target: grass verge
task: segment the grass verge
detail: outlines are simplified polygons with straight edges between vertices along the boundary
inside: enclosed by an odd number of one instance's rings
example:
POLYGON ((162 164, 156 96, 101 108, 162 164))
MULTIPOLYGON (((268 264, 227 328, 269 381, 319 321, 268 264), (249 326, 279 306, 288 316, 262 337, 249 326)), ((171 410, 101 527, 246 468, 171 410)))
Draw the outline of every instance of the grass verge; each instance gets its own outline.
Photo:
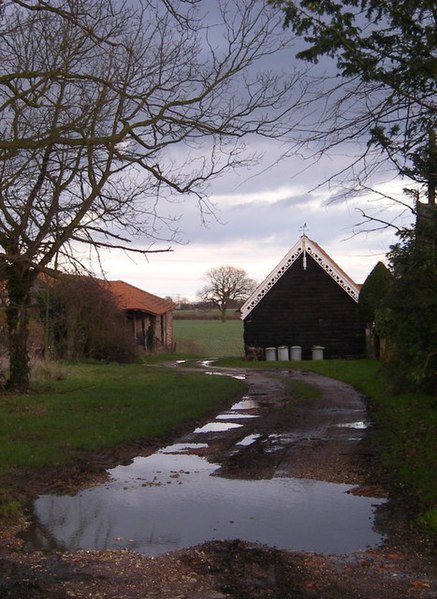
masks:
POLYGON ((289 379, 287 382, 290 389, 294 397, 298 399, 305 400, 310 400, 319 397, 320 391, 311 385, 303 381, 293 379, 289 379))
POLYGON ((184 423, 197 418, 221 402, 246 388, 244 382, 226 377, 208 377, 204 375, 146 366, 142 364, 124 365, 83 364, 65 367, 66 374, 65 379, 38 383, 32 393, 23 396, 6 394, 0 396, 0 476, 9 473, 18 467, 39 467, 63 464, 73 460, 77 450, 95 450, 146 437, 160 437, 184 423))
POLYGON ((377 423, 381 442, 383 464, 408 490, 417 503, 418 522, 429 530, 437 533, 437 398, 423 393, 392 394, 383 375, 380 362, 371 360, 340 360, 285 362, 249 362, 233 358, 226 358, 215 362, 220 366, 253 368, 297 368, 310 370, 349 383, 362 393, 369 399, 373 416, 377 423))

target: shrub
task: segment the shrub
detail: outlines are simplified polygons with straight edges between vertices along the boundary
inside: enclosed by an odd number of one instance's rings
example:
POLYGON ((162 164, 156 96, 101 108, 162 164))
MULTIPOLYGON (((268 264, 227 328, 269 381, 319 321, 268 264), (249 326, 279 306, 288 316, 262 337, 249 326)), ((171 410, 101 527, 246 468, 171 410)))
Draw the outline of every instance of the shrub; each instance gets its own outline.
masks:
POLYGON ((391 351, 391 369, 400 388, 410 387, 432 393, 436 391, 437 369, 437 210, 431 205, 424 215, 420 215, 415 228, 401 232, 399 243, 392 247, 389 256, 394 277, 394 283, 377 317, 378 332, 389 340, 391 351))
POLYGON ((40 294, 41 316, 48 319, 47 328, 50 332, 52 351, 55 357, 63 359, 80 359, 84 358, 120 362, 133 362, 137 357, 137 348, 125 317, 119 310, 112 294, 98 280, 88 277, 65 275, 52 284, 40 294))

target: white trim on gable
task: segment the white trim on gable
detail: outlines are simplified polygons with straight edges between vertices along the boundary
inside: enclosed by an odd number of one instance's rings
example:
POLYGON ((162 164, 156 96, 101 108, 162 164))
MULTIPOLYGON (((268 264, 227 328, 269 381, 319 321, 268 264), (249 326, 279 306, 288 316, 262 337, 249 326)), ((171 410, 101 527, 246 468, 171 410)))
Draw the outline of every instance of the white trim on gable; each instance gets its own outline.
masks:
POLYGON ((354 301, 358 302, 359 292, 359 288, 335 263, 322 249, 317 243, 309 239, 306 235, 302 235, 298 242, 290 249, 281 261, 255 290, 242 306, 240 310, 243 321, 253 309, 264 297, 302 253, 307 254, 313 258, 334 280, 354 301))

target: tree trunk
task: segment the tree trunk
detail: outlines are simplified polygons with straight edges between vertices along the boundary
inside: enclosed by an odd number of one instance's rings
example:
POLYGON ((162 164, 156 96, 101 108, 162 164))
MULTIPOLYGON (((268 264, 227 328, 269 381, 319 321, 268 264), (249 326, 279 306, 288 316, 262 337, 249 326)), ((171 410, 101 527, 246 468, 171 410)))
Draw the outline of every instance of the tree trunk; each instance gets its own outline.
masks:
POLYGON ((24 392, 28 390, 30 382, 30 368, 27 344, 29 331, 29 310, 31 303, 31 290, 35 274, 23 265, 11 264, 7 270, 7 280, 8 302, 6 313, 9 341, 9 357, 10 373, 7 388, 14 391, 24 392))
POLYGON ((429 153, 428 162, 428 204, 435 206, 436 204, 436 197, 437 175, 437 154, 436 133, 434 129, 429 129, 428 155, 429 153))

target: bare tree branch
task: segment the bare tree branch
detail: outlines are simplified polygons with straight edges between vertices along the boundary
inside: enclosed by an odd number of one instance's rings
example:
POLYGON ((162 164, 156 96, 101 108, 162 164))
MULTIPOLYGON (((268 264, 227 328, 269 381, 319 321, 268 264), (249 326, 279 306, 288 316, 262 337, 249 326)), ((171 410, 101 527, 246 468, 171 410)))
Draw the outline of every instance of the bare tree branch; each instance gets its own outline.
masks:
MULTIPOLYGON (((245 166, 255 158, 245 147, 245 139, 255 135, 276 138, 293 129, 293 110, 301 108, 306 87, 296 72, 290 78, 261 66, 285 46, 280 15, 260 0, 223 0, 214 5, 214 23, 205 20, 204 3, 196 0, 139 0, 135 2, 110 0, 8 0, 0 17, 0 265, 12 301, 8 319, 11 343, 11 363, 21 365, 26 372, 26 312, 31 286, 37 274, 58 267, 60 260, 78 266, 77 244, 84 244, 98 255, 102 248, 115 248, 144 255, 167 250, 143 249, 154 241, 175 241, 177 220, 166 215, 165 201, 178 197, 195 200, 203 211, 211 209, 204 194, 209 181, 230 169, 245 166)), ((19 386, 20 375, 14 365, 10 378, 19 386)))

